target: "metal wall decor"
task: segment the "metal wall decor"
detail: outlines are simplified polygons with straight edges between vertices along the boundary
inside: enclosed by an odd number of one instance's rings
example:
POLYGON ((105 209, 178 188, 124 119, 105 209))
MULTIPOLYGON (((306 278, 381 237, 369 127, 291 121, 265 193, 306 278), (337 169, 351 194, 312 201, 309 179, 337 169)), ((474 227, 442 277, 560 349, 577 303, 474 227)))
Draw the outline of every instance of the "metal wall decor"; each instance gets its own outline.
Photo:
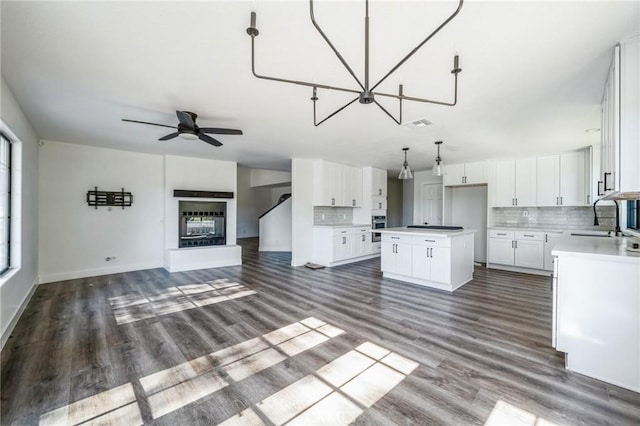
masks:
POLYGON ((100 206, 116 206, 124 208, 132 205, 133 199, 131 192, 125 192, 123 187, 120 192, 106 191, 99 191, 97 186, 92 190, 88 190, 86 197, 87 204, 90 206, 95 206, 95 210, 100 206))
POLYGON ((346 69, 358 84, 359 88, 352 89, 323 84, 313 83, 276 77, 271 77, 258 74, 255 70, 255 39, 259 32, 256 26, 256 13, 251 11, 250 26, 245 30, 251 36, 251 65, 253 75, 257 78, 312 87, 312 93, 314 125, 318 126, 327 120, 357 101, 363 104, 375 103, 383 112, 399 125, 402 124, 402 101, 405 100, 449 106, 453 106, 457 104, 458 84, 458 74, 462 71, 459 65, 459 56, 455 54, 451 72, 454 76, 454 94, 452 103, 404 95, 402 83, 398 86, 398 94, 385 93, 374 90, 401 66, 425 44, 452 20, 460 12, 464 0, 459 0, 458 8, 430 34, 401 60, 375 84, 370 85, 369 76, 369 1, 365 0, 365 32, 364 55, 365 59, 364 76, 364 83, 359 79, 343 57, 322 30, 316 20, 314 14, 313 0, 310 0, 310 16, 312 23, 346 69), (316 103, 318 99, 318 89, 334 90, 358 94, 355 98, 321 120, 317 121, 316 110, 316 103), (375 100, 376 96, 395 98, 399 100, 399 118, 397 119, 379 103, 375 100))

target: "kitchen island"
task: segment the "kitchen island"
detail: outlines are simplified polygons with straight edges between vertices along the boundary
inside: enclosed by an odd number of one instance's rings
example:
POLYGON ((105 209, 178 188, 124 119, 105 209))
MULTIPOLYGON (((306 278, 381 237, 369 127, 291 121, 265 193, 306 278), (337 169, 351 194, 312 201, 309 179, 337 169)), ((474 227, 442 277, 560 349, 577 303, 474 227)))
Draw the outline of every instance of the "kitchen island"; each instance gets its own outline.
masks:
POLYGON ((378 230, 382 235, 381 268, 384 277, 426 286, 447 291, 453 291, 471 280, 473 276, 474 262, 474 236, 475 230, 466 229, 458 230, 441 230, 398 227, 378 230))
POLYGON ((640 254, 626 249, 630 242, 627 238, 614 237, 608 238, 571 236, 559 241, 552 251, 554 257, 553 292, 553 322, 552 345, 557 350, 565 353, 565 364, 567 369, 629 389, 640 392, 640 254))

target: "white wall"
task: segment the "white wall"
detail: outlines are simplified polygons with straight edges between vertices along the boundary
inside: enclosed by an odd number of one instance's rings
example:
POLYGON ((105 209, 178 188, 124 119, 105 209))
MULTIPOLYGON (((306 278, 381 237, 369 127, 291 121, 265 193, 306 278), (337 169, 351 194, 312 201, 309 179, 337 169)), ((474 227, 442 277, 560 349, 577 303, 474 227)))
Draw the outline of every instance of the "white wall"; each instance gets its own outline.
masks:
POLYGON ((305 159, 292 159, 292 266, 301 266, 310 261, 313 253, 313 160, 305 159))
POLYGON ((16 273, 9 272, 0 279, 0 330, 1 336, 0 347, 4 345, 28 300, 33 293, 38 279, 38 209, 38 137, 2 77, 0 93, 1 102, 0 115, 3 125, 1 129, 19 140, 20 164, 14 164, 14 173, 19 174, 20 191, 14 191, 14 196, 20 196, 20 202, 18 206, 13 205, 22 225, 18 231, 20 268, 16 273))
POLYGON ((289 198, 266 215, 259 220, 259 251, 279 251, 286 252, 291 251, 292 215, 292 200, 289 198))
POLYGON ((265 186, 282 185, 291 184, 291 172, 286 172, 263 169, 250 169, 250 186, 253 187, 265 186))
POLYGON ((414 179, 408 182, 412 182, 413 186, 412 197, 413 195, 412 216, 410 222, 405 224, 421 224, 423 203, 422 200, 422 188, 423 184, 442 183, 442 177, 432 176, 432 170, 427 170, 423 171, 414 172, 414 179))
POLYGON ((81 145, 47 141, 40 149, 40 208, 39 213, 40 241, 39 248, 40 282, 47 282, 126 271, 162 267, 164 238, 163 211, 164 200, 163 183, 163 156, 144 154, 81 145), (122 188, 134 195, 133 205, 124 209, 115 207, 89 207, 86 202, 86 193, 97 185, 98 190, 118 191, 122 188), (107 262, 104 258, 116 256, 116 260, 107 262))

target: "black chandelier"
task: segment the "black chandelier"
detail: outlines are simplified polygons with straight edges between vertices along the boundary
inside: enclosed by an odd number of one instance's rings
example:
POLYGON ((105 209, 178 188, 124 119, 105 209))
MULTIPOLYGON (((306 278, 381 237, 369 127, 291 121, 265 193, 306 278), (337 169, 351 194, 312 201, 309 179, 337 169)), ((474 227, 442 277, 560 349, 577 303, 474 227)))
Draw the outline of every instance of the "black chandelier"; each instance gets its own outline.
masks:
POLYGON ((459 13, 464 0, 460 0, 457 9, 429 35, 401 60, 385 75, 376 84, 370 85, 369 76, 369 1, 365 0, 365 41, 364 52, 365 60, 364 83, 356 76, 354 72, 320 27, 315 18, 313 0, 310 0, 310 17, 314 26, 338 58, 342 64, 355 80, 360 87, 359 89, 351 89, 321 84, 268 76, 258 74, 255 70, 255 38, 260 33, 256 27, 256 13, 251 11, 250 26, 245 30, 251 37, 251 65, 253 75, 257 78, 312 87, 313 91, 311 99, 313 103, 314 125, 318 126, 358 100, 361 104, 369 104, 374 103, 400 126, 402 122, 402 101, 405 100, 449 106, 453 106, 457 104, 458 84, 458 75, 462 70, 459 66, 459 55, 454 56, 453 68, 451 72, 454 76, 454 90, 453 103, 403 95, 403 84, 399 85, 398 94, 385 93, 374 90, 412 56, 459 13), (319 99, 317 93, 318 89, 326 89, 354 93, 358 96, 318 122, 316 115, 316 103, 319 99), (379 103, 375 100, 376 96, 395 98, 399 100, 399 118, 397 119, 379 103))

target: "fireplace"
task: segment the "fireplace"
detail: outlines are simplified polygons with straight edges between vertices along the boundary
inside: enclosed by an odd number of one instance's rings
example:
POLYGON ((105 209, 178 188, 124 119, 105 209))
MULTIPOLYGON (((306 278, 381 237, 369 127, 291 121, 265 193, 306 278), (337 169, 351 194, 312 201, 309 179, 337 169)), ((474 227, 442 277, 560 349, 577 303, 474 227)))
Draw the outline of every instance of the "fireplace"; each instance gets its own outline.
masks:
POLYGON ((179 201, 179 247, 197 247, 217 245, 226 245, 226 202, 183 201, 179 201))

